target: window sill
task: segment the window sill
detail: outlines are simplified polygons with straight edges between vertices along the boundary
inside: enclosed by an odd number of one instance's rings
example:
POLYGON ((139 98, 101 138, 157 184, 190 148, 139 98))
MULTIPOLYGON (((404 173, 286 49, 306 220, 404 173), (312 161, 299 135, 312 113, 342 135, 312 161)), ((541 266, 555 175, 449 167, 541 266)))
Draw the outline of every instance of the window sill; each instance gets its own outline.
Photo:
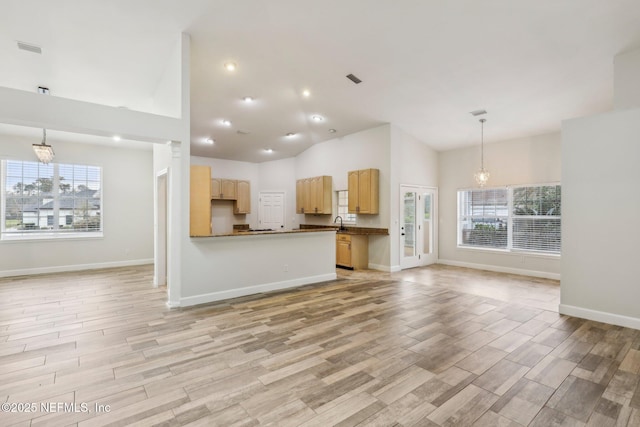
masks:
POLYGON ((491 248, 476 247, 470 246, 464 246, 458 245, 457 250, 476 252, 494 253, 495 254, 518 256, 524 256, 536 258, 558 259, 562 258, 560 254, 528 251, 491 248))
POLYGON ((104 235, 103 232, 92 232, 90 233, 76 233, 54 234, 41 233, 30 235, 8 235, 4 234, 0 239, 0 243, 10 243, 33 242, 51 242, 63 240, 90 240, 103 239, 104 235))

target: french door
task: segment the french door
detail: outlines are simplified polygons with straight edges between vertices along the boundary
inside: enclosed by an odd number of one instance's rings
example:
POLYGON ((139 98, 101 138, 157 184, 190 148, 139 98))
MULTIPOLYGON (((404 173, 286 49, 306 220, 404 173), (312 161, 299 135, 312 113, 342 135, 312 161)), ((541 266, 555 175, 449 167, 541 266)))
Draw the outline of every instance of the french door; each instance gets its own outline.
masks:
POLYGON ((436 212, 437 192, 435 188, 411 186, 402 185, 400 191, 400 265, 402 269, 432 264, 436 262, 437 258, 436 212))

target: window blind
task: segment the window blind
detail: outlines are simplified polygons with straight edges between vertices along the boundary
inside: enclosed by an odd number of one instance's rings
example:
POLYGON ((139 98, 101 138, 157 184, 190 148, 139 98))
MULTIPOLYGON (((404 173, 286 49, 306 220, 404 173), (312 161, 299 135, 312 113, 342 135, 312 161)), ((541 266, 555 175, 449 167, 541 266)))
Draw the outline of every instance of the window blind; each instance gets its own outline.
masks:
POLYGON ((471 246, 499 248, 507 248, 508 240, 507 232, 508 216, 508 192, 506 188, 494 189, 471 190, 459 192, 460 219, 459 224, 459 243, 471 246))
POLYGON ((464 190, 458 192, 458 208, 459 212, 458 229, 458 245, 463 246, 494 248, 509 250, 560 253, 561 247, 561 185, 531 185, 500 188, 464 190))

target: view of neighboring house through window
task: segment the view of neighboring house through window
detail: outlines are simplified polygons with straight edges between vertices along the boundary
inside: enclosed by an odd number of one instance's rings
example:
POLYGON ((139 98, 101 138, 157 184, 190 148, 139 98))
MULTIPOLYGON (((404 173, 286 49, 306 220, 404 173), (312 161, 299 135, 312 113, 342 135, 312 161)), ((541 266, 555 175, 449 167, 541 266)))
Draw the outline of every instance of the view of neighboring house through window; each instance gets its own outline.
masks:
POLYGON ((2 197, 3 214, 2 229, 2 237, 41 235, 51 236, 75 233, 98 233, 102 231, 101 211, 102 207, 101 192, 101 168, 95 166, 31 162, 25 161, 3 160, 2 165, 2 178, 3 182, 2 197))
POLYGON ((559 254, 561 249, 561 185, 532 185, 487 189, 462 190, 458 192, 458 245, 463 246, 500 249, 505 250, 539 252, 559 254))
POLYGON ((341 190, 337 192, 337 198, 338 202, 337 211, 337 215, 343 219, 343 224, 355 224, 357 218, 356 214, 348 213, 348 190, 341 190))

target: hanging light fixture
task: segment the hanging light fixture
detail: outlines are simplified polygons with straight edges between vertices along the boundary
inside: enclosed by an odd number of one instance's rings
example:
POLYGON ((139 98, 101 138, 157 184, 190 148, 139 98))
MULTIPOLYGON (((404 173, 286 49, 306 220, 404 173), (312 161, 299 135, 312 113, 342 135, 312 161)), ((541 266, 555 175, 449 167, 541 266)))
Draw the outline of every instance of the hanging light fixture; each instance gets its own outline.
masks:
POLYGON ((39 161, 45 164, 51 162, 55 155, 53 150, 51 146, 46 144, 46 129, 43 129, 43 139, 41 144, 32 144, 35 153, 39 161))
POLYGON ((484 187, 487 183, 491 174, 484 167, 484 159, 483 136, 483 129, 486 119, 483 118, 479 120, 481 124, 481 168, 473 175, 476 181, 480 187, 484 187))

